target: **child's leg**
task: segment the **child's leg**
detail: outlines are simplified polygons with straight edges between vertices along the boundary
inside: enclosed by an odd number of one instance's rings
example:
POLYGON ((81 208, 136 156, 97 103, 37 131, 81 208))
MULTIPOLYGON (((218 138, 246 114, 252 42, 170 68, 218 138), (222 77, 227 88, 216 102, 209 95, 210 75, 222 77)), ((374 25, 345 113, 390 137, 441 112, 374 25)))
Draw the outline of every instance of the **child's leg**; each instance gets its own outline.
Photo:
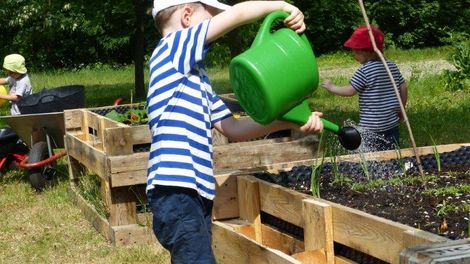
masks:
POLYGON ((211 247, 211 221, 212 201, 203 198, 198 195, 196 191, 190 189, 174 187, 156 186, 154 190, 149 191, 148 196, 153 215, 153 229, 156 236, 162 246, 169 250, 171 255, 172 263, 215 263, 215 259, 211 247))

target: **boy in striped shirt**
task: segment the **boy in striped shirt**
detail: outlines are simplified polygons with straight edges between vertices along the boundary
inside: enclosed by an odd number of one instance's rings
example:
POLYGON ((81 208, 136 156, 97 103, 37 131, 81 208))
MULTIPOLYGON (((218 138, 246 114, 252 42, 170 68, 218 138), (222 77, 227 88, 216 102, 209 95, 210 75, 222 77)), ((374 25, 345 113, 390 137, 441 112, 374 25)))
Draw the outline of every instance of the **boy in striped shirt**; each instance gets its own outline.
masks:
POLYGON ((283 1, 255 1, 243 2, 231 7, 214 0, 155 0, 152 12, 156 26, 163 37, 159 42, 150 59, 150 78, 147 105, 152 140, 148 167, 147 194, 153 214, 153 228, 158 241, 171 252, 172 263, 215 263, 211 245, 211 225, 212 201, 215 195, 215 181, 213 173, 211 128, 215 128, 231 140, 240 141, 261 136, 279 130, 297 128, 306 133, 317 133, 322 131, 323 125, 320 119, 321 113, 313 112, 308 122, 300 127, 292 123, 277 121, 265 126, 260 125, 251 120, 237 120, 214 92, 205 71, 203 63, 209 44, 236 27, 254 21, 274 11, 283 10, 290 14, 283 23, 300 34, 305 28, 302 12, 297 8, 283 1))
MULTIPOLYGON (((361 26, 355 30, 349 39, 345 42, 344 46, 352 49, 353 56, 361 65, 351 78, 350 85, 343 87, 336 86, 329 80, 323 81, 323 86, 329 91, 335 94, 343 96, 353 96, 359 93, 359 98, 360 118, 358 126, 364 131, 362 148, 366 151, 389 150, 399 146, 399 123, 402 118, 399 102, 388 74, 383 64, 373 48, 368 32, 367 27, 361 26)), ((407 87, 404 79, 395 63, 391 61, 387 61, 388 66, 399 89, 400 98, 404 106, 406 106, 407 98, 407 87)), ((372 27, 372 30, 376 44, 379 50, 383 51, 384 36, 378 28, 372 27)))

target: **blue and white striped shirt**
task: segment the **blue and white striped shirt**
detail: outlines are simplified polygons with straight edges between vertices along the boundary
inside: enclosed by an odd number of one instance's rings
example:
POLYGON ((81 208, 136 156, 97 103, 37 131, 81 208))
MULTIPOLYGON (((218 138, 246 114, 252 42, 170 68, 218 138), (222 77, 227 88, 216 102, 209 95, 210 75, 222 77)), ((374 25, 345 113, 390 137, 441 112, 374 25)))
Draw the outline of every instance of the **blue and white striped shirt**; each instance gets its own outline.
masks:
MULTIPOLYGON (((365 63, 356 71, 352 77, 351 82, 352 87, 359 93, 359 101, 360 115, 359 126, 375 132, 382 132, 399 125, 399 119, 397 113, 400 109, 399 103, 394 90, 392 83, 382 62, 380 61, 370 61, 365 63)), ((404 79, 395 63, 391 61, 387 61, 388 66, 398 87, 404 83, 404 79)))
POLYGON ((206 20, 199 25, 172 33, 161 39, 153 53, 150 60, 150 81, 147 99, 147 108, 152 139, 148 167, 147 190, 153 189, 155 185, 174 186, 195 189, 202 197, 213 199, 215 195, 215 180, 213 174, 213 154, 211 128, 217 122, 232 115, 220 98, 213 92, 202 62, 207 51, 206 42, 206 35, 210 20, 206 20))

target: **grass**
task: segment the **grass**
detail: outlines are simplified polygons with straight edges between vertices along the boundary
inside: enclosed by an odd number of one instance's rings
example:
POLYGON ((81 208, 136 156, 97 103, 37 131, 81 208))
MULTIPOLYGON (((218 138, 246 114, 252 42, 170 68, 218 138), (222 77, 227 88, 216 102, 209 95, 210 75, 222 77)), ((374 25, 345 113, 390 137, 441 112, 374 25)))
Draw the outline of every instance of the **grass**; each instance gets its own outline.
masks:
POLYGON ((11 172, 0 177, 0 263, 169 263, 169 255, 156 245, 138 246, 119 248, 111 246, 91 225, 83 216, 78 207, 73 204, 67 193, 68 182, 65 167, 66 160, 62 159, 59 168, 60 181, 56 186, 41 193, 37 193, 31 189, 26 173, 21 171, 11 172))
MULTIPOLYGON (((0 176, 0 263, 169 263, 168 254, 155 245, 114 248, 105 241, 84 218, 79 210, 71 201, 67 193, 68 182, 64 158, 61 162, 60 180, 57 186, 42 193, 32 192, 25 172, 11 172, 0 176)), ((470 128, 470 92, 445 92, 442 78, 438 75, 424 75, 415 75, 409 81, 409 102, 407 110, 415 138, 418 146, 438 145, 452 143, 469 142, 470 128), (434 144, 430 139, 431 133, 434 144)), ((110 105, 117 97, 124 97, 124 103, 129 103, 131 91, 133 87, 133 67, 125 67, 117 69, 103 66, 95 69, 83 69, 79 71, 31 72, 32 82, 35 90, 73 84, 83 84, 86 89, 86 107, 110 105)), ((315 92, 312 102, 313 107, 324 112, 324 118, 341 125, 346 119, 358 120, 358 106, 357 97, 341 97, 333 95, 320 88, 315 92)), ((449 48, 407 51, 389 50, 385 54, 400 62, 444 59, 449 52, 449 48)), ((327 68, 358 67, 348 52, 318 57, 320 69, 327 68)), ((227 68, 221 69, 207 69, 217 93, 226 93, 231 92, 227 68)), ((404 125, 401 129, 401 147, 409 147, 410 143, 404 125)), ((351 76, 334 76, 333 80, 346 85, 351 76)), ((6 115, 10 112, 8 106, 1 106, 0 115, 6 115)), ((332 133, 324 133, 325 137, 333 137, 332 133)), ((0 119, 0 127, 5 125, 0 119)))

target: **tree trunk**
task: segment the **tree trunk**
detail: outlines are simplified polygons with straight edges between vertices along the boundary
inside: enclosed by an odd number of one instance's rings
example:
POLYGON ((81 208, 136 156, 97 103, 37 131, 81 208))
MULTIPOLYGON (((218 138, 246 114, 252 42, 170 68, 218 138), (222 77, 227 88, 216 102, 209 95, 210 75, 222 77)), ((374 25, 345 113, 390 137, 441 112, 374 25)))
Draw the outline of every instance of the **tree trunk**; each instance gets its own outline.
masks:
MULTIPOLYGON (((240 30, 236 29, 235 29, 228 33, 228 39, 231 39, 228 43, 231 55, 231 57, 234 57, 240 53, 241 53, 243 45, 242 44, 242 37, 240 37, 240 30)), ((227 4, 233 5, 245 1, 243 0, 229 0, 227 4)))
POLYGON ((144 58, 145 50, 144 27, 144 18, 145 14, 144 1, 142 0, 134 0, 134 5, 136 18, 135 27, 135 40, 134 55, 135 77, 135 95, 137 99, 143 99, 147 96, 145 94, 144 79, 144 58))

